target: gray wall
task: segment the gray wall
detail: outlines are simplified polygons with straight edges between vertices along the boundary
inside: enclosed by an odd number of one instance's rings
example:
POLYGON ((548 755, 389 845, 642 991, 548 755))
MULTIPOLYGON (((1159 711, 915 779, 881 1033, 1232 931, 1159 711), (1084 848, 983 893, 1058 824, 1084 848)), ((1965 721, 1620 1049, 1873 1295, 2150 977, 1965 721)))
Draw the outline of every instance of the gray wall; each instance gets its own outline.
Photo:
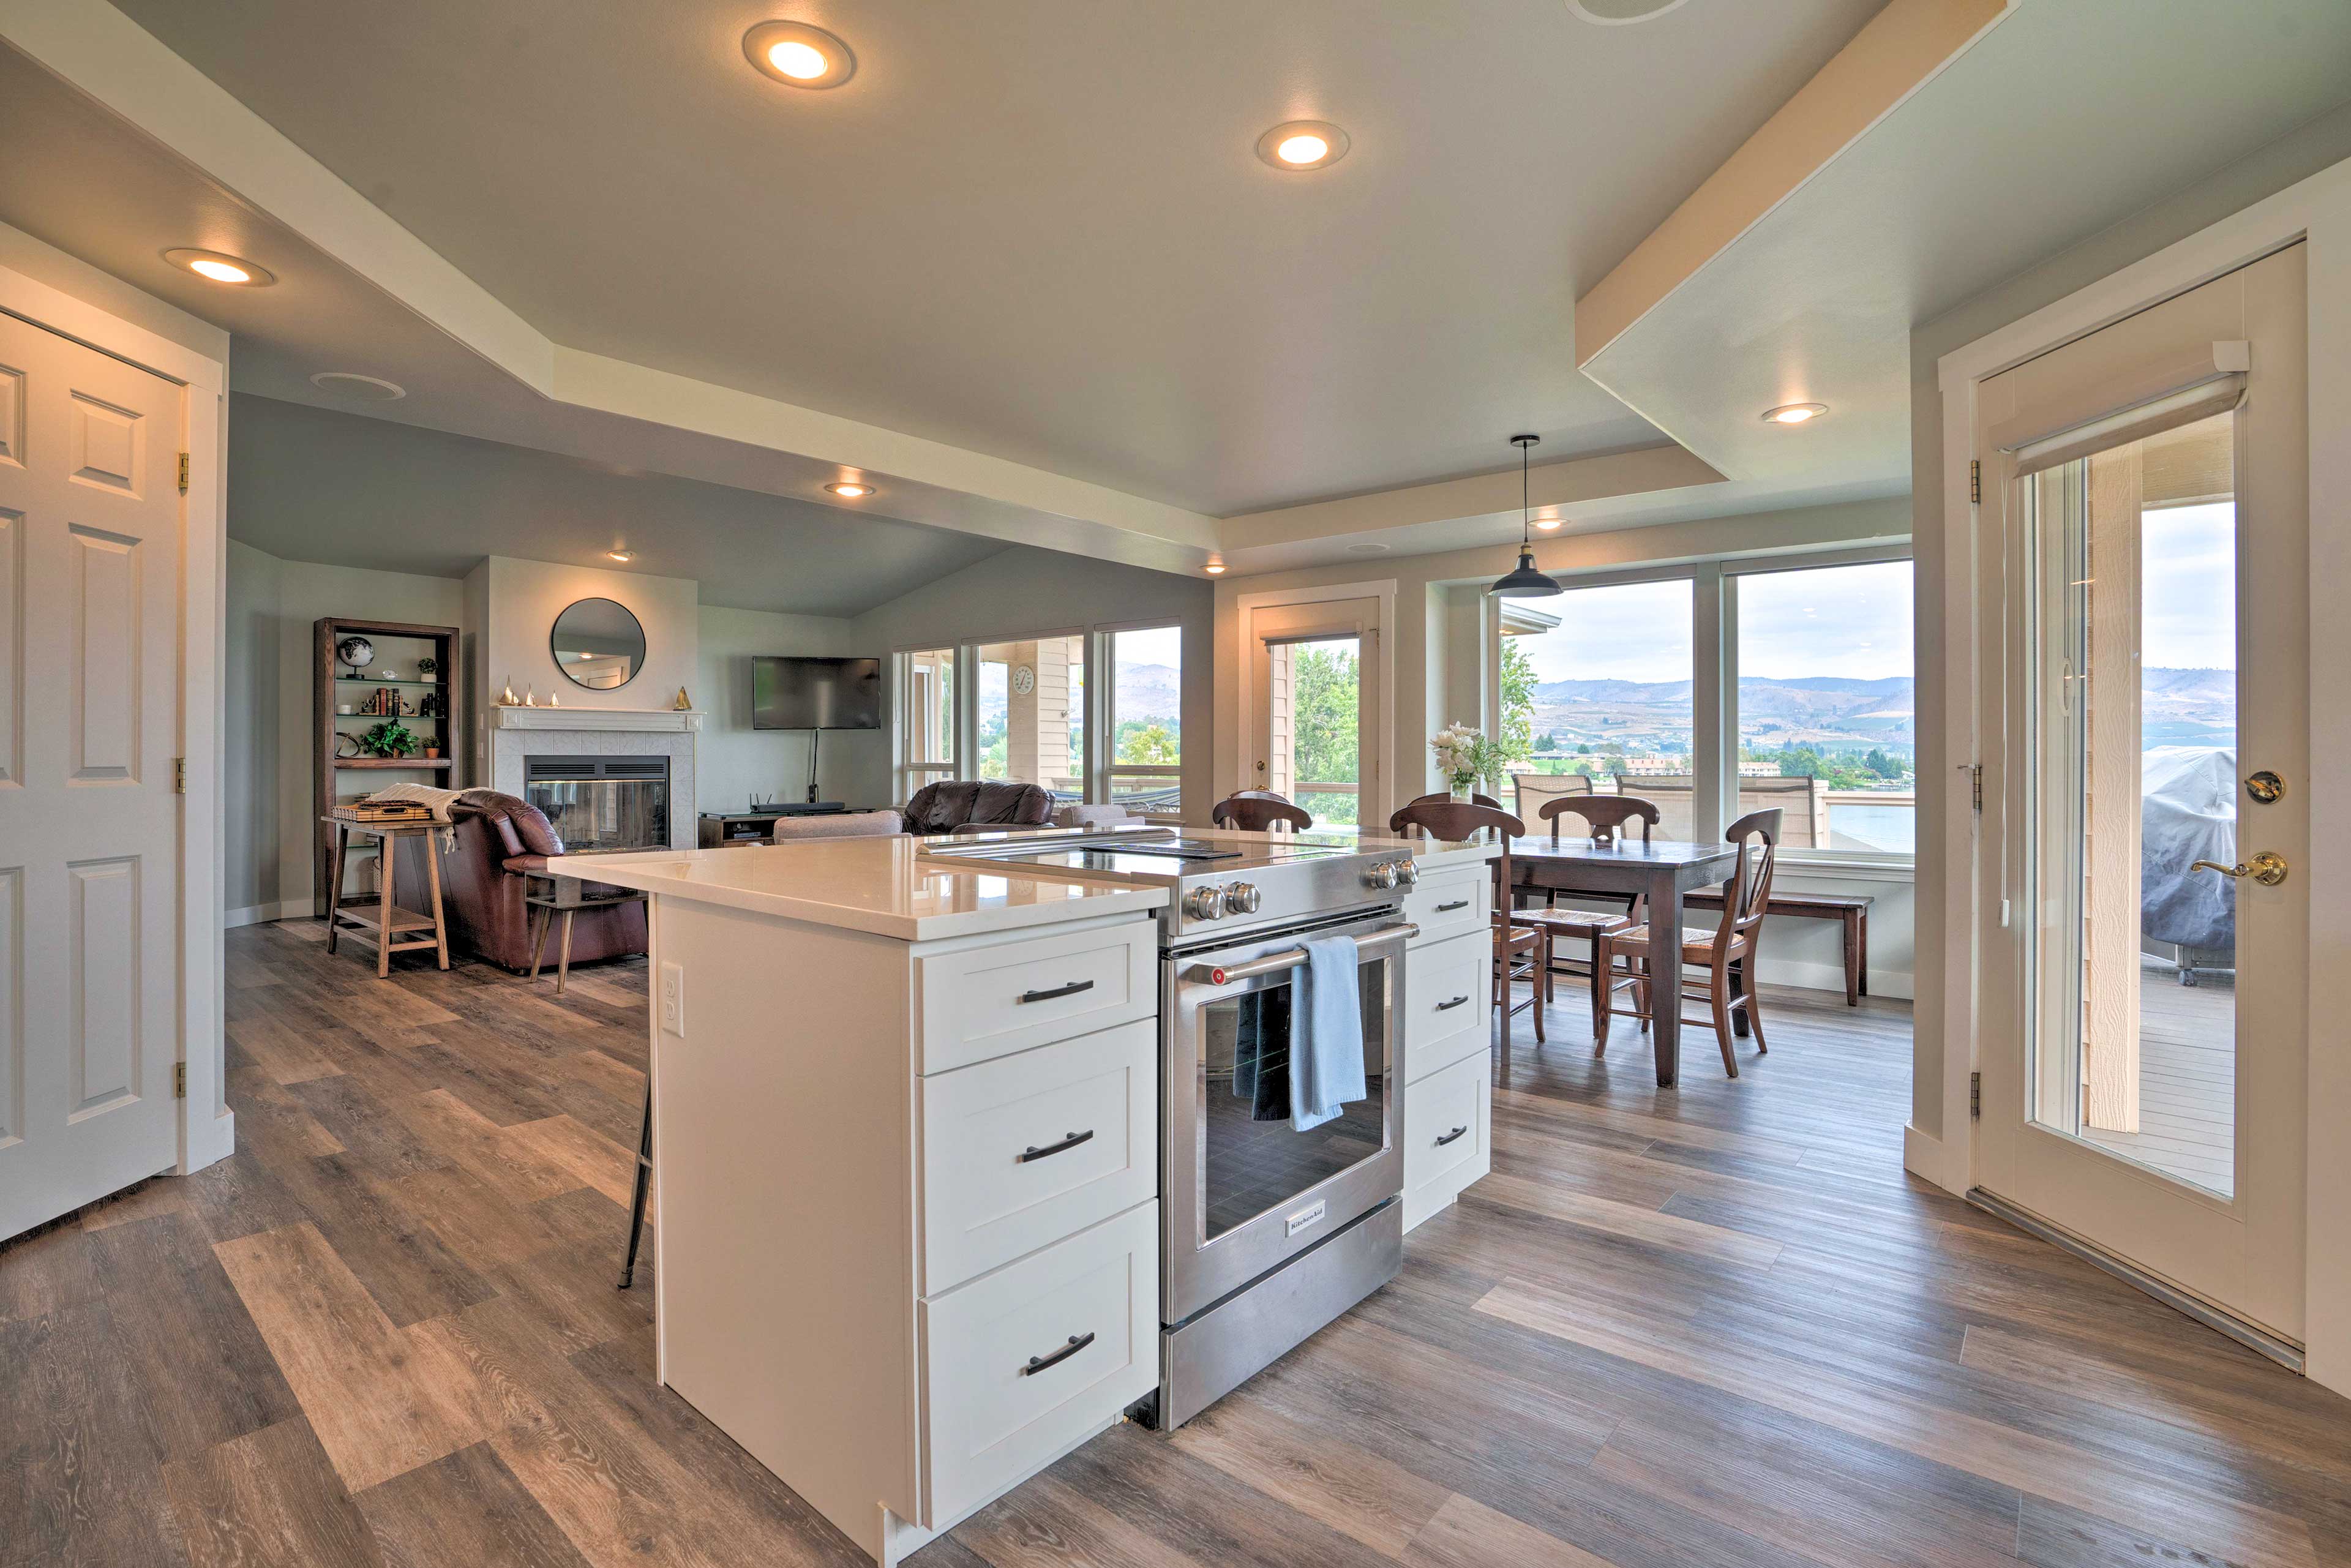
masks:
MULTIPOLYGON (((1213 589, 1209 581, 1029 547, 1015 547, 858 616, 853 622, 853 653, 884 655, 902 649, 990 641, 1134 622, 1180 625, 1183 632, 1182 766, 1185 798, 1200 821, 1213 800, 1211 771, 1213 589)), ((879 802, 893 799, 887 735, 877 745, 860 749, 837 787, 852 802, 879 802)))
POLYGON ((1917 957, 1912 1123, 1929 1136, 1945 1136, 1943 999, 1946 987, 1947 892, 1954 873, 1964 879, 1970 845, 1948 843, 1943 827, 1946 796, 1959 767, 1974 759, 1948 756, 1943 741, 1949 703, 1941 676, 1944 634, 1942 407, 1937 371, 1940 357, 2038 310, 2351 155, 2351 106, 2315 120, 2223 170, 1914 329, 1910 344, 1916 616, 1917 772, 1917 957))
MULTIPOLYGON (((751 795, 790 801, 801 799, 807 777, 810 737, 806 732, 754 730, 750 662, 755 655, 856 656, 878 652, 858 644, 850 620, 705 606, 701 611, 698 675, 691 695, 707 715, 697 757, 699 802, 703 810, 740 810, 751 795)), ((887 731, 828 733, 819 749, 820 796, 858 804, 882 803, 858 787, 872 773, 876 755, 886 778, 889 744, 887 731)))

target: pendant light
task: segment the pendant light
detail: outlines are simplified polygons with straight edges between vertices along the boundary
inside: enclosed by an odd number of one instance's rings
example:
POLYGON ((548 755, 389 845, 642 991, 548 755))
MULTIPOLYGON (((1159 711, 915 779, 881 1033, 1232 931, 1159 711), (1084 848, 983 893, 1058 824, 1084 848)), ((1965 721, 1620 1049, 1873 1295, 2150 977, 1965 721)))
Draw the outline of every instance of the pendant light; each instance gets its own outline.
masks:
POLYGON ((1504 598, 1534 598, 1554 596, 1563 591, 1558 581, 1536 570, 1531 550, 1531 535, 1530 473, 1530 449, 1541 437, 1524 433, 1510 439, 1521 452, 1522 481, 1522 545, 1517 566, 1489 587, 1489 595, 1504 598))

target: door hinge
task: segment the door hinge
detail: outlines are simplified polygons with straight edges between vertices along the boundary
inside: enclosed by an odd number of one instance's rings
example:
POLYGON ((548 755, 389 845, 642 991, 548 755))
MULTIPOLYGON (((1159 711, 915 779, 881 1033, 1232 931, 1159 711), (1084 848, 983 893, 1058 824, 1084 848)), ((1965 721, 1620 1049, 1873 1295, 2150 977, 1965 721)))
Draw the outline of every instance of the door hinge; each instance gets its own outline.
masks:
POLYGON ((1981 1071, 1971 1071, 1970 1090, 1970 1111, 1971 1119, 1980 1119, 1981 1111, 1981 1071))
POLYGON ((174 1099, 183 1100, 187 1097, 186 1063, 183 1061, 174 1064, 174 1099))
POLYGON ((1982 764, 1957 765, 1959 770, 1969 773, 1970 777, 1970 792, 1972 810, 1980 815, 1983 809, 1982 764))
POLYGON ((183 496, 187 494, 190 486, 191 461, 191 454, 184 451, 178 455, 178 466, 177 482, 179 493, 183 496))
POLYGON ((173 794, 183 795, 187 793, 186 761, 183 756, 172 759, 173 794))
POLYGON ((1980 460, 1970 460, 1970 503, 1980 504, 1981 497, 1980 460))

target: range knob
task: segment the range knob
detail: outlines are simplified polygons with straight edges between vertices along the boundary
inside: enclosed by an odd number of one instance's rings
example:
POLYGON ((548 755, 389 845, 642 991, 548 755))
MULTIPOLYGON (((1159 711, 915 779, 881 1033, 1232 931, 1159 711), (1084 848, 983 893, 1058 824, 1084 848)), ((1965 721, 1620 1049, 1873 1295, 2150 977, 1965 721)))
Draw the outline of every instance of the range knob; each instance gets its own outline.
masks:
POLYGON ((1212 885, 1196 888, 1186 895, 1182 906, 1183 912, 1188 918, 1203 921, 1211 921, 1221 917, 1225 912, 1225 895, 1221 889, 1212 885))
POLYGON ((1368 886, 1376 890, 1394 890, 1400 884, 1400 875, 1395 862, 1381 862, 1369 868, 1365 873, 1365 881, 1368 886))
POLYGON ((1395 862, 1398 874, 1398 884, 1405 890, 1416 886, 1417 877, 1416 864, 1413 859, 1405 858, 1395 862))
POLYGON ((1229 885, 1224 892, 1224 907, 1227 913, 1234 915, 1252 915, 1259 911, 1261 901, 1259 890, 1250 883, 1241 883, 1229 885))

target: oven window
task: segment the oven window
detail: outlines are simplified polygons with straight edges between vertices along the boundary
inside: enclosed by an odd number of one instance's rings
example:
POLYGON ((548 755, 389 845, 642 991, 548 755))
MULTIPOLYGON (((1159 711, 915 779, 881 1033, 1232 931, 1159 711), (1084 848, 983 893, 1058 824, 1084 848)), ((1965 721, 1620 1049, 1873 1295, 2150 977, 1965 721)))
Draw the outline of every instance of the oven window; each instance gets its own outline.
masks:
POLYGON ((1289 1075, 1293 980, 1207 1004, 1201 1009, 1206 1066, 1204 1239, 1213 1239, 1270 1211, 1280 1209, 1305 1192, 1379 1152, 1387 1145, 1385 1013, 1386 967, 1395 958, 1365 959, 1358 969, 1367 1098, 1348 1104, 1343 1115, 1301 1133, 1291 1127, 1289 1075))

